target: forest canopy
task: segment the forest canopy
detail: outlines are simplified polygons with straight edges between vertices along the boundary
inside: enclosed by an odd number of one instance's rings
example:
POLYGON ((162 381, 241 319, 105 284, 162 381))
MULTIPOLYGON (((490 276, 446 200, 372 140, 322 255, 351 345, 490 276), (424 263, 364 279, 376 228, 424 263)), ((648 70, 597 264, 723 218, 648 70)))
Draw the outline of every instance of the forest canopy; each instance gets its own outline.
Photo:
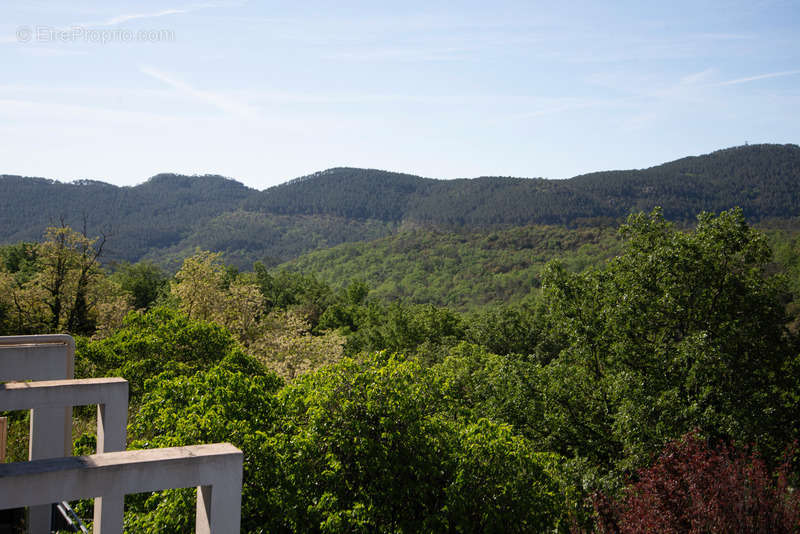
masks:
MULTIPOLYGON (((225 264, 219 252, 195 251, 173 277, 151 263, 124 265, 111 274, 97 261, 103 243, 63 226, 49 230, 42 243, 21 243, 0 247, 0 334, 68 332, 77 336, 76 376, 122 376, 130 382, 129 447, 151 447, 229 441, 244 451, 243 532, 567 532, 632 524, 624 506, 646 506, 632 496, 638 487, 664 502, 674 497, 657 485, 700 456, 664 457, 664 451, 694 449, 705 458, 730 458, 728 475, 711 478, 745 496, 754 476, 783 476, 784 486, 761 484, 763 499, 785 525, 773 532, 791 532, 797 472, 783 453, 799 436, 800 371, 795 241, 763 234, 748 224, 742 210, 700 215, 693 229, 676 226, 655 210, 630 216, 619 231, 616 252, 575 269, 553 260, 541 268, 540 282, 514 303, 499 301, 467 311, 388 298, 360 278, 334 288, 313 274, 272 269, 258 263, 247 273, 225 264), (760 471, 748 471, 734 462, 757 450, 760 471), (782 243, 779 264, 771 243, 782 243)), ((139 531, 183 532, 193 521, 193 497, 188 490, 132 496, 126 509, 126 524, 139 531)), ((96 435, 90 413, 79 412, 75 452, 90 451, 96 435)), ((720 518, 745 505, 734 498, 718 502, 720 518)), ((11 457, 24 457, 24 440, 11 441, 11 457)), ((25 426, 24 415, 11 416, 14 436, 25 426)), ((78 509, 90 518, 88 501, 78 509)), ((544 229, 545 241, 558 233, 544 229)), ((700 492, 679 497, 698 500, 700 492)))

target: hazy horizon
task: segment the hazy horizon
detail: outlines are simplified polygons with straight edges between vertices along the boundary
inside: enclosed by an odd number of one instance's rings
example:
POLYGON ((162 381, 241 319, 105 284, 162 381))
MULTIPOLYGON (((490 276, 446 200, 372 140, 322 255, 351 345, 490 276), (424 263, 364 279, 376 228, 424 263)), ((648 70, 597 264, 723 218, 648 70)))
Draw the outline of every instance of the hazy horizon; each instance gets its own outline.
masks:
MULTIPOLYGON (((305 175, 291 177, 265 187, 255 187, 234 176, 228 176, 217 173, 184 173, 176 171, 162 171, 143 178, 137 182, 122 184, 118 184, 111 180, 100 180, 84 178, 68 179, 62 179, 57 177, 22 175, 0 172, 0 175, 6 175, 21 176, 25 178, 54 180, 63 183, 71 183, 83 180, 102 182, 120 187, 133 187, 141 185, 153 178, 160 175, 192 176, 216 176, 238 182, 250 188, 262 191, 268 188, 289 183, 295 180, 305 178, 318 173, 340 168, 355 168, 411 175, 426 179, 443 180, 472 179, 490 177, 505 177, 529 179, 541 179, 566 180, 586 174, 591 174, 597 172, 641 170, 669 163, 671 161, 664 161, 638 168, 620 168, 598 169, 577 175, 560 178, 552 178, 544 176, 522 176, 500 175, 496 174, 488 175, 460 176, 454 177, 439 177, 422 174, 418 174, 394 169, 378 169, 365 167, 343 166, 320 169, 305 175)), ((722 147, 713 151, 725 150, 742 147, 747 145, 722 147)), ((707 154, 687 154, 677 159, 707 155, 707 154)), ((785 145, 799 146, 795 143, 781 143, 785 145)))

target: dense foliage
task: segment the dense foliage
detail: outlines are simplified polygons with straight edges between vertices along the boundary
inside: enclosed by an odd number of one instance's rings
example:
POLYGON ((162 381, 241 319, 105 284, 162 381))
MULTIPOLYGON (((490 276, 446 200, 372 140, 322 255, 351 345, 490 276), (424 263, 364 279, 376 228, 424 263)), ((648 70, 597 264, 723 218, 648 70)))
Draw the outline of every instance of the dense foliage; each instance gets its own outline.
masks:
POLYGON ((520 302, 541 285, 541 275, 546 263, 557 256, 571 271, 580 271, 613 255, 619 250, 619 242, 613 229, 607 227, 571 229, 552 226, 527 226, 488 232, 453 233, 422 229, 407 231, 367 243, 350 243, 306 254, 279 267, 300 272, 313 272, 335 287, 340 287, 352 279, 362 279, 372 287, 372 295, 381 299, 402 299, 411 302, 465 309, 475 308, 493 302, 520 302))
MULTIPOLYGON (((677 228, 657 211, 630 216, 616 240, 605 230, 537 228, 474 234, 472 250, 484 250, 488 262, 523 261, 525 253, 503 251, 527 240, 531 257, 541 250, 583 251, 589 241, 600 259, 551 262, 541 270, 541 286, 512 304, 502 299, 468 311, 386 298, 372 288, 367 268, 346 284, 332 287, 315 275, 270 270, 261 262, 245 273, 225 264, 220 253, 198 251, 188 256, 172 278, 150 263, 125 265, 109 276, 96 261, 100 243, 64 227, 50 229, 44 244, 21 243, 0 248, 0 331, 67 332, 78 334, 77 376, 123 376, 131 390, 130 446, 142 448, 229 440, 244 451, 243 530, 247 532, 560 532, 636 524, 627 510, 642 518, 661 517, 666 505, 690 512, 712 507, 728 520, 723 504, 759 490, 757 503, 788 503, 773 514, 791 528, 796 471, 790 463, 780 470, 781 451, 800 436, 800 340, 797 333, 797 243, 790 231, 774 231, 768 238, 748 225, 741 210, 700 215, 692 230, 677 228), (729 443, 730 449, 708 452, 685 434, 695 429, 712 443, 729 443), (691 473, 708 482, 675 494, 663 490, 680 486, 691 473), (605 262, 600 251, 616 250, 617 256, 605 262), (758 449, 758 458, 730 451, 758 449), (713 500, 722 486, 731 498, 713 500), (785 477, 773 485, 769 472, 785 477)), ((125 521, 130 531, 182 532, 191 526, 194 506, 191 490, 130 496, 125 521)), ((420 231, 384 243, 396 245, 396 262, 419 247, 421 254, 408 262, 424 263, 424 249, 454 251, 459 238, 420 231)), ((76 452, 88 452, 94 442, 93 412, 78 410, 76 452)), ((24 426, 25 420, 15 415, 12 431, 24 426)))
POLYGON ((376 220, 356 220, 326 215, 288 215, 268 214, 238 210, 224 213, 198 226, 189 234, 171 246, 149 251, 143 258, 161 263, 171 270, 178 268, 184 260, 198 249, 211 250, 223 253, 226 263, 241 269, 249 269, 257 260, 272 266, 291 258, 296 257, 310 250, 323 249, 350 241, 370 241, 390 234, 394 229, 394 224, 376 220))
POLYGON ((206 370, 226 359, 237 359, 242 352, 241 348, 227 330, 217 324, 191 319, 178 311, 165 307, 159 307, 144 313, 132 313, 127 316, 121 327, 108 337, 90 342, 84 338, 79 339, 78 348, 80 356, 76 362, 76 374, 82 377, 105 376, 120 376, 128 380, 130 404, 135 407, 146 390, 145 385, 148 380, 165 372, 187 376, 206 370))
POLYGON ((797 348, 786 330, 785 295, 781 279, 765 272, 770 253, 763 237, 746 225, 740 212, 728 212, 716 217, 702 215, 694 233, 677 232, 657 214, 633 216, 623 230, 628 236, 623 253, 604 268, 573 275, 554 265, 544 280, 544 296, 555 332, 563 342, 562 347, 542 369, 542 383, 539 389, 544 408, 540 425, 547 429, 546 441, 564 453, 588 458, 605 467, 638 465, 666 441, 694 427, 766 447, 781 447, 797 433, 795 400, 780 396, 794 390, 796 383, 797 348))
POLYGON ((105 276, 98 261, 105 240, 92 239, 65 226, 47 228, 43 243, 21 243, 0 248, 0 331, 20 334, 67 331, 78 334, 101 332, 114 328, 130 308, 128 294, 114 281, 105 276))
POLYGON ((669 443, 653 465, 640 471, 637 482, 628 487, 619 499, 611 499, 601 494, 595 496, 594 501, 598 516, 599 532, 607 534, 634 534, 643 532, 665 534, 702 533, 719 534, 733 532, 744 534, 770 533, 777 534, 795 534, 800 528, 800 496, 792 485, 789 455, 773 474, 758 454, 733 449, 723 444, 714 448, 694 433, 689 433, 679 441, 669 443))
MULTIPOLYGON (((140 409, 134 413, 129 429, 129 443, 132 448, 168 447, 205 443, 232 442, 244 452, 244 465, 242 508, 242 527, 245 532, 259 532, 266 525, 276 524, 282 512, 273 496, 274 488, 281 482, 270 432, 276 419, 277 401, 274 394, 283 383, 275 375, 263 373, 254 361, 247 361, 247 356, 237 355, 199 372, 187 375, 172 370, 151 376, 140 409)), ((195 492, 189 489, 134 496, 127 499, 126 530, 133 532, 190 532, 194 528, 195 492)))
MULTIPOLYGON (((418 532, 422 530, 462 532, 539 532, 553 529, 561 517, 559 489, 549 473, 555 457, 533 451, 529 442, 514 434, 509 426, 482 419, 471 422, 455 421, 443 416, 447 401, 434 374, 411 362, 381 354, 358 361, 348 360, 308 376, 278 391, 281 382, 273 375, 256 371, 242 372, 232 359, 190 376, 165 372, 152 380, 130 427, 134 447, 170 446, 230 440, 244 451, 243 530, 250 532, 418 532)), ((181 532, 192 527, 193 502, 189 491, 172 491, 130 498, 125 523, 131 530, 181 532)))
POLYGON ((282 214, 324 214, 353 219, 369 219, 398 222, 404 219, 409 208, 417 196, 428 195, 438 181, 405 174, 369 169, 345 168, 334 168, 296 179, 268 189, 259 195, 252 196, 244 204, 246 209, 259 212, 282 214))

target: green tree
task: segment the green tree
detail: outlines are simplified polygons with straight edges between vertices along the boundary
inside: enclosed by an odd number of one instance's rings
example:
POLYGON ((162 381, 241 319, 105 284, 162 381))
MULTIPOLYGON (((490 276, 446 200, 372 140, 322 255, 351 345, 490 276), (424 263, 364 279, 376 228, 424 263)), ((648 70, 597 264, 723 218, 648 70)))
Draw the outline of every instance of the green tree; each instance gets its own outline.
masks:
POLYGON ((276 309, 295 311, 311 323, 312 328, 316 327, 317 323, 327 307, 333 302, 334 297, 331 288, 314 276, 309 276, 283 270, 271 273, 266 268, 260 261, 253 265, 256 281, 265 299, 265 305, 267 312, 276 309))
POLYGON ((224 328, 216 324, 191 319, 180 311, 161 306, 146 312, 131 312, 125 319, 121 327, 105 339, 90 341, 83 338, 78 339, 76 359, 76 377, 120 376, 129 381, 131 406, 136 407, 145 389, 145 381, 167 371, 180 375, 190 376, 199 371, 207 369, 227 358, 238 358, 242 351, 233 336, 224 328))
POLYGON ((558 461, 557 456, 535 453, 530 442, 514 433, 509 425, 497 424, 487 419, 480 419, 459 429, 458 442, 453 478, 447 489, 448 526, 451 532, 470 533, 533 533, 550 532, 561 523, 561 510, 564 499, 549 472, 558 461))
POLYGON ((701 214, 694 232, 677 231, 657 212, 631 216, 621 231, 626 239, 623 254, 600 269, 572 275, 556 264, 550 266, 543 281, 544 294, 554 331, 563 346, 557 357, 540 369, 538 391, 542 404, 540 445, 571 456, 588 458, 594 466, 625 468, 641 466, 664 443, 698 426, 711 434, 759 444, 776 454, 797 433, 795 355, 787 330, 783 280, 765 272, 771 254, 762 235, 747 226, 739 209, 716 216, 701 214))
POLYGON ((106 277, 99 264, 105 238, 92 239, 66 226, 48 228, 43 243, 37 245, 35 253, 23 250, 11 255, 11 266, 21 269, 15 273, 15 284, 11 296, 13 303, 13 330, 17 333, 51 333, 66 332, 85 335, 94 334, 98 328, 105 330, 114 326, 129 308, 128 297, 120 287, 106 277), (35 265, 28 264, 34 257, 35 265))
MULTIPOLYGON (((274 394, 283 383, 274 374, 252 374, 253 362, 243 362, 241 355, 238 359, 228 359, 208 369, 189 376, 164 373, 147 381, 146 391, 139 409, 133 416, 129 430, 132 448, 166 447, 205 443, 231 442, 244 452, 244 466, 242 496, 242 532, 263 532, 264 525, 273 524, 282 511, 273 499, 274 489, 279 483, 275 453, 267 430, 273 426, 277 408, 274 394)), ((158 492, 129 500, 126 512, 126 530, 137 532, 185 532, 193 530, 195 508, 194 489, 158 492)))
POLYGON ((184 261, 182 267, 175 276, 171 289, 172 294, 178 298, 180 309, 191 318, 207 321, 219 320, 222 316, 226 298, 225 287, 226 269, 221 260, 221 253, 214 253, 207 251, 199 251, 184 261))
POLYGON ((348 353, 353 354, 363 351, 388 350, 416 356, 426 363, 434 363, 440 361, 447 349, 464 337, 464 324, 460 315, 448 309, 427 305, 411 305, 400 302, 393 302, 387 305, 369 303, 361 307, 361 313, 357 314, 357 330, 348 337, 348 353))
POLYGON ((22 283, 28 280, 38 270, 37 261, 39 247, 37 243, 29 242, 21 242, 14 244, 0 246, 0 270, 3 270, 14 275, 17 282, 22 283))
POLYGON ((442 392, 450 400, 454 416, 472 420, 486 418, 511 425, 515 433, 529 437, 539 435, 533 430, 538 428, 537 420, 540 416, 541 408, 537 391, 538 383, 538 366, 532 359, 520 356, 496 355, 477 345, 462 342, 451 349, 441 363, 434 366, 433 370, 442 381, 442 392))
POLYGON ((309 532, 402 532, 439 531, 462 532, 541 532, 553 529, 561 518, 561 497, 546 467, 552 459, 535 454, 526 439, 513 435, 511 428, 485 419, 472 423, 451 416, 439 376, 413 361, 377 353, 359 361, 349 359, 301 377, 277 394, 282 415, 276 426, 282 430, 274 438, 283 470, 280 489, 287 530, 309 532))
POLYGON ((342 531, 381 532, 436 530, 442 527, 438 511, 444 504, 442 468, 443 452, 450 447, 444 441, 450 438, 442 421, 432 417, 436 411, 435 387, 417 364, 386 358, 359 362, 349 360, 304 376, 279 393, 279 401, 285 413, 281 422, 284 433, 276 437, 282 465, 286 465, 285 483, 282 487, 286 504, 287 520, 291 530, 307 532, 338 532, 342 531))
POLYGON ((14 286, 13 276, 0 270, 0 335, 8 335, 12 334, 12 317, 14 304, 12 295, 14 286))
POLYGON ((534 305, 518 306, 500 306, 488 308, 474 314, 469 318, 465 338, 471 342, 485 347, 491 352, 498 354, 541 354, 546 337, 546 313, 538 301, 534 305))
POLYGON ((165 291, 168 285, 168 278, 160 267, 150 262, 144 261, 133 264, 125 263, 120 266, 113 276, 123 289, 131 294, 133 298, 133 306, 137 309, 145 309, 151 306, 165 291))
POLYGON ((171 288, 180 308, 191 317, 214 322, 227 328, 248 352, 281 376, 290 380, 302 373, 341 358, 344 339, 336 333, 319 332, 314 336, 300 308, 293 307, 292 311, 278 310, 265 313, 266 298, 256 282, 269 275, 263 272, 254 276, 238 274, 235 270, 228 270, 220 261, 220 254, 202 251, 186 259, 171 288))

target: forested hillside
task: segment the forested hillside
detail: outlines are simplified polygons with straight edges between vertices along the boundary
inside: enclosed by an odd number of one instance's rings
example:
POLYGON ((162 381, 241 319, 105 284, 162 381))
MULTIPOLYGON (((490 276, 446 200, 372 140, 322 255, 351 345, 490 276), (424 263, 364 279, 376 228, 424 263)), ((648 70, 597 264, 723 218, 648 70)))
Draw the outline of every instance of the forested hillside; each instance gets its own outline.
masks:
POLYGON ((250 270, 256 261, 272 266, 311 250, 324 249, 349 241, 368 241, 385 236, 393 232, 397 225, 392 223, 373 219, 357 220, 329 215, 292 215, 264 214, 241 210, 224 213, 199 226, 187 236, 171 246, 150 251, 142 259, 155 262, 174 272, 184 259, 199 249, 222 252, 228 263, 240 269, 250 270))
POLYGON ((640 171, 616 171, 588 174, 569 180, 574 187, 591 195, 606 206, 608 212, 623 216, 631 211, 650 210, 655 205, 662 206, 666 218, 673 220, 689 220, 702 211, 719 212, 735 206, 741 207, 746 218, 751 221, 773 218, 796 217, 800 212, 800 147, 793 145, 751 145, 720 150, 704 156, 689 157, 640 171))
POLYGON ((439 181, 411 175, 370 169, 334 168, 296 179, 269 189, 248 199, 244 206, 248 210, 270 213, 287 214, 328 214, 354 219, 375 219, 387 221, 400 221, 405 219, 412 202, 417 198, 428 194, 439 181))
POLYGON ((243 199, 255 191, 235 181, 218 176, 185 176, 170 174, 160 174, 135 187, 118 187, 97 181, 80 181, 68 184, 37 178, 24 178, 16 176, 0 176, 0 243, 41 240, 45 228, 63 223, 77 229, 86 229, 88 235, 104 234, 108 237, 104 255, 105 260, 123 260, 135 261, 151 251, 175 244, 215 216, 235 209, 243 199))
POLYGON ((642 170, 614 171, 589 174, 565 180, 496 177, 450 180, 439 180, 398 173, 367 169, 335 168, 306 176, 260 192, 219 176, 158 175, 140 185, 122 188, 90 180, 67 184, 44 179, 0 176, 0 244, 40 239, 46 226, 62 222, 75 228, 86 228, 88 235, 106 234, 105 261, 150 259, 173 269, 197 248, 224 251, 226 260, 240 268, 249 268, 256 259, 270 265, 295 258, 305 252, 348 242, 376 239, 398 230, 418 227, 461 232, 472 232, 538 224, 579 227, 620 223, 630 212, 661 206, 666 219, 691 223, 697 213, 740 207, 749 222, 783 219, 800 215, 800 147, 793 145, 750 145, 721 150, 707 155, 687 158, 642 170))
POLYGON ((543 268, 548 261, 558 257, 570 271, 579 272, 591 265, 597 265, 619 251, 620 243, 615 229, 610 227, 568 229, 564 227, 535 225, 487 232, 454 233, 425 229, 405 231, 368 243, 349 243, 305 254, 278 267, 303 273, 313 273, 334 287, 340 288, 355 280, 365 281, 372 289, 373 297, 388 300, 400 298, 410 302, 449 306, 459 309, 472 309, 486 304, 520 302, 533 290, 540 287, 543 268))
POLYGON ((441 181, 382 171, 346 168, 329 169, 267 190, 246 200, 246 208, 268 213, 324 213, 358 219, 365 218, 470 228, 505 225, 586 223, 598 218, 624 219, 629 213, 661 206, 667 219, 690 221, 701 211, 719 212, 739 205, 751 222, 767 218, 795 216, 800 208, 800 147, 793 145, 752 145, 732 148, 697 157, 690 157, 642 170, 610 171, 579 176, 566 180, 556 180, 495 177, 441 181))

